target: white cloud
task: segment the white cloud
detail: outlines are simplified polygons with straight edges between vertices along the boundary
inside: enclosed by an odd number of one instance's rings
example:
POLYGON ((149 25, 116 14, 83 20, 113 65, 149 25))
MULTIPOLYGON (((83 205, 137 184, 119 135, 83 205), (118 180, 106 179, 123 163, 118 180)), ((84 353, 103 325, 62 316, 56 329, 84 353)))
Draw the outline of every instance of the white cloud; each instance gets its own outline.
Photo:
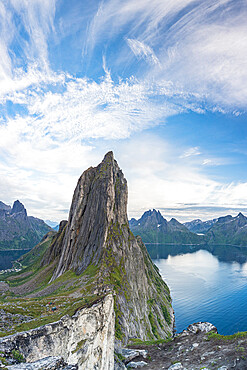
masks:
POLYGON ((179 157, 181 158, 185 158, 193 156, 197 156, 201 154, 200 149, 199 151, 199 147, 193 147, 188 149, 179 157))
POLYGON ((247 202, 246 198, 247 188, 247 183, 236 182, 229 184, 214 180, 202 171, 202 167, 200 163, 194 163, 193 157, 188 157, 186 163, 180 156, 180 147, 174 146, 159 138, 153 135, 144 134, 118 145, 115 151, 117 159, 122 167, 128 181, 129 193, 129 205, 128 207, 129 217, 140 217, 144 211, 154 208, 161 209, 165 217, 177 217, 181 220, 188 220, 199 217, 204 219, 208 219, 220 216, 225 214, 232 209, 235 214, 237 209, 247 208, 247 202), (216 207, 220 208, 225 207, 222 211, 216 210, 216 207), (214 207, 214 209, 209 210, 209 207, 214 207), (165 211, 169 208, 169 212, 165 211))
POLYGON ((137 57, 146 59, 148 63, 149 63, 152 65, 160 65, 159 61, 152 48, 140 41, 133 39, 127 39, 127 42, 129 46, 135 55, 137 57))
MULTIPOLYGON (((149 78, 158 81, 172 81, 174 86, 179 85, 184 93, 193 94, 192 98, 196 104, 201 101, 207 103, 212 109, 236 111, 245 109, 247 98, 247 71, 246 67, 247 49, 247 25, 246 21, 247 7, 243 2, 226 0, 195 1, 191 0, 176 0, 164 3, 163 0, 148 0, 138 1, 128 0, 123 3, 119 0, 111 0, 102 2, 90 26, 87 42, 88 48, 92 52, 99 42, 103 43, 110 40, 114 40, 118 37, 123 37, 127 39, 129 45, 136 56, 145 58, 149 61, 150 67, 143 77, 145 79, 149 78), (197 94, 198 99, 194 100, 197 94)), ((131 63, 131 58, 127 59, 125 49, 116 51, 122 59, 123 64, 131 63)), ((118 57, 117 64, 121 63, 118 57)))
POLYGON ((18 198, 24 202, 30 213, 45 218, 63 218, 69 206, 77 178, 84 169, 99 162, 106 148, 115 146, 116 155, 129 181, 130 196, 129 215, 135 215, 149 208, 179 207, 186 202, 199 203, 205 206, 212 204, 230 206, 244 205, 247 188, 245 183, 236 183, 225 185, 206 176, 201 169, 207 165, 223 164, 220 160, 203 155, 198 147, 176 149, 157 137, 141 136, 137 140, 135 134, 164 122, 169 116, 190 110, 201 113, 210 108, 214 111, 226 112, 231 109, 237 114, 246 106, 247 92, 247 79, 246 58, 247 42, 246 9, 226 0, 211 0, 207 1, 177 0, 166 2, 164 7, 164 0, 127 0, 123 3, 119 0, 101 2, 99 9, 89 27, 86 49, 89 55, 99 42, 113 40, 121 35, 123 48, 121 55, 128 49, 128 62, 136 61, 133 55, 148 61, 146 74, 141 70, 138 78, 132 76, 127 79, 113 80, 106 49, 103 59, 104 76, 96 82, 87 78, 77 78, 65 73, 51 71, 49 60, 49 39, 56 30, 54 23, 56 0, 43 0, 11 0, 6 4, 0 3, 0 104, 8 100, 22 108, 14 117, 2 117, 0 129, 0 173, 1 177, 0 186, 3 201, 10 202, 18 198), (13 17, 13 9, 21 21, 25 32, 19 33, 13 17), (18 58, 10 47, 15 38, 20 48, 18 58), (126 139, 121 144, 118 139, 126 139), (28 37, 22 37, 26 31, 28 37), (127 47, 126 39, 131 50, 127 47))

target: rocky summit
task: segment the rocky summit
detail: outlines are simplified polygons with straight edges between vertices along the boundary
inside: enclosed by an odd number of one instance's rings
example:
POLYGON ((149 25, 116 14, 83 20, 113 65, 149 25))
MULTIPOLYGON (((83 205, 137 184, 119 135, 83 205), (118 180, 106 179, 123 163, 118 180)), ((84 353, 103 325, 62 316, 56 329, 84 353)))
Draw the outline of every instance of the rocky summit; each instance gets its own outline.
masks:
POLYGON ((68 366, 75 366, 79 369, 113 369, 115 342, 116 362, 120 363, 121 351, 122 347, 137 340, 165 340, 173 336, 174 318, 169 289, 161 277, 158 270, 152 262, 140 237, 135 237, 130 230, 127 217, 127 201, 128 197, 127 182, 112 153, 108 152, 98 167, 91 167, 82 174, 75 189, 68 221, 61 221, 58 234, 48 233, 46 237, 21 260, 23 268, 18 274, 11 273, 3 275, 0 287, 2 298, 0 305, 6 322, 2 327, 0 346, 4 361, 12 361, 15 356, 28 362, 37 363, 33 366, 41 366, 36 361, 65 361, 68 366), (14 315, 21 315, 22 320, 16 320, 14 315))
POLYGON ((122 172, 114 158, 113 153, 109 152, 105 156, 102 162, 95 168, 90 168, 81 175, 75 190, 70 211, 68 223, 61 225, 60 235, 48 250, 41 264, 46 265, 56 261, 56 267, 52 276, 52 282, 68 270, 72 270, 78 275, 82 273, 90 266, 97 267, 97 274, 95 278, 95 294, 100 295, 110 292, 114 292, 116 320, 116 338, 126 343, 130 338, 135 337, 144 339, 166 337, 172 334, 173 320, 173 314, 169 290, 149 257, 145 247, 140 238, 135 238, 129 229, 127 214, 127 201, 128 197, 127 182, 122 172))

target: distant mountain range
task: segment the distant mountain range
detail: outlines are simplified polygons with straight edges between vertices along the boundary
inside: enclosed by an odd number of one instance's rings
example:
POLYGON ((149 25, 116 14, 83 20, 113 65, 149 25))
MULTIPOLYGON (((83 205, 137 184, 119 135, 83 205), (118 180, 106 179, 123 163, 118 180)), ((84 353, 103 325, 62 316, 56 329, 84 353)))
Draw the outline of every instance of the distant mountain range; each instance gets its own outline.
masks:
POLYGON ((215 219, 206 221, 202 221, 199 219, 195 219, 195 220, 188 222, 184 223, 183 225, 190 231, 194 233, 200 233, 205 234, 218 220, 219 219, 215 219))
POLYGON ((58 231, 59 229, 59 222, 57 222, 49 220, 45 220, 44 222, 49 226, 55 230, 58 231))
POLYGON ((229 215, 204 222, 198 219, 182 224, 173 218, 169 222, 162 216, 160 212, 155 210, 146 211, 139 220, 132 218, 129 222, 130 227, 134 235, 140 235, 145 243, 183 244, 217 245, 224 245, 247 246, 247 218, 240 212, 235 218, 229 215))
POLYGON ((23 204, 19 200, 15 200, 12 209, 11 206, 7 205, 0 201, 0 250, 21 249, 30 249, 40 242, 40 241, 45 234, 52 229, 42 220, 31 216, 27 216, 27 212, 23 204))
POLYGON ((129 222, 130 228, 134 235, 140 235, 144 243, 151 243, 192 244, 199 244, 203 242, 203 238, 196 234, 190 231, 182 224, 173 218, 169 222, 162 216, 160 212, 154 209, 145 212, 139 220, 132 218, 129 222))

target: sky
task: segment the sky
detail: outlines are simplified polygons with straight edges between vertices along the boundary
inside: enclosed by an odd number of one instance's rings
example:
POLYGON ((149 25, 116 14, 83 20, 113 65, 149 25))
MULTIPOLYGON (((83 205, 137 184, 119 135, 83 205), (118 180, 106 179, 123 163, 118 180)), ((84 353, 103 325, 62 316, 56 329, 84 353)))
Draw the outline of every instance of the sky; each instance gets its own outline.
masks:
POLYGON ((90 0, 7 0, 0 3, 0 200, 9 205, 17 199, 24 203, 29 215, 57 221, 67 218, 74 189, 81 173, 90 166, 98 165, 107 151, 112 150, 128 181, 129 195, 128 216, 138 218, 146 210, 156 208, 168 219, 174 217, 183 222, 197 218, 205 220, 228 214, 236 215, 240 211, 247 214, 247 21, 247 0, 90 0))

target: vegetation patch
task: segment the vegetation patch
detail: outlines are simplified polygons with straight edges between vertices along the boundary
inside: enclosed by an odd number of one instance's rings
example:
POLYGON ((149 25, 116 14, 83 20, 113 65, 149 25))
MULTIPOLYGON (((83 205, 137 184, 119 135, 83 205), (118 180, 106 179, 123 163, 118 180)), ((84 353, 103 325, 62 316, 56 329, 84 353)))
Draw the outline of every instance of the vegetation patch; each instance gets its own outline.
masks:
POLYGON ((13 349, 11 353, 11 356, 20 363, 22 362, 26 362, 26 361, 22 354, 17 350, 13 349))
POLYGON ((208 333, 207 338, 207 340, 218 339, 216 340, 229 341, 234 340, 240 338, 246 338, 247 336, 247 331, 243 332, 238 332, 234 334, 230 335, 221 335, 217 333, 212 332, 208 333))
POLYGON ((72 355, 73 354, 80 350, 84 345, 86 341, 86 339, 84 339, 80 341, 77 343, 76 349, 72 351, 72 355))
POLYGON ((157 345, 165 343, 167 343, 173 340, 173 338, 163 339, 154 340, 142 341, 141 339, 135 338, 131 338, 129 341, 128 347, 130 347, 134 345, 157 345))

